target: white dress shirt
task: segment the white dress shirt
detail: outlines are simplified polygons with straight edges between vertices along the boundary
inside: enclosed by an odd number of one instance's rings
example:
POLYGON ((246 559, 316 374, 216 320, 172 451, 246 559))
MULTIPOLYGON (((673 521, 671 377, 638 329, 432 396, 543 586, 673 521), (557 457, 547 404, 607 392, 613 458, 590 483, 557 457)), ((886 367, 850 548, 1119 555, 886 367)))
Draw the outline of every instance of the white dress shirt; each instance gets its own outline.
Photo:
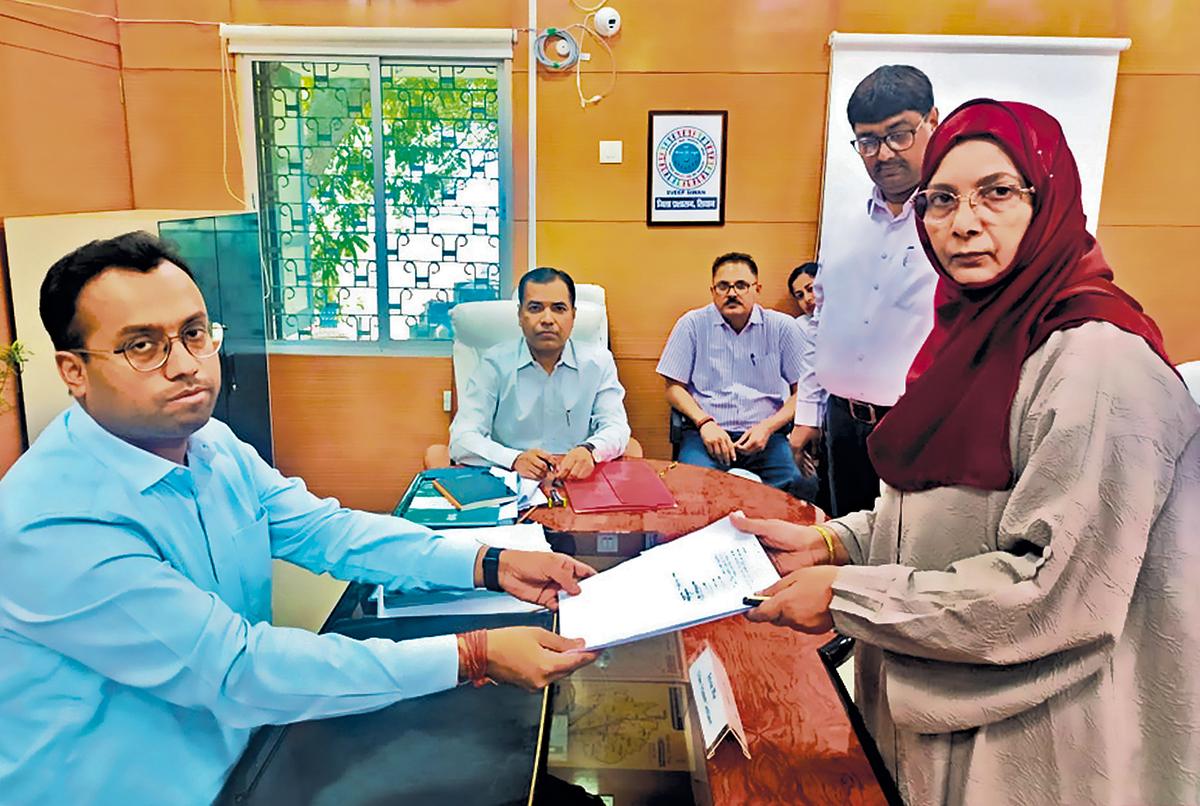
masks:
POLYGON ((818 426, 822 423, 824 393, 884 406, 893 405, 904 391, 907 373, 918 351, 932 329, 934 293, 938 279, 918 239, 912 198, 905 204, 899 216, 893 216, 877 187, 868 202, 864 216, 849 222, 821 248, 820 269, 814 282, 816 305, 812 318, 817 337, 805 349, 804 362, 808 370, 799 382, 795 422, 799 425, 818 426))
POLYGON ((450 430, 450 452, 453 462, 510 468, 522 451, 538 447, 553 454, 563 454, 586 441, 594 446, 593 456, 597 462, 614 459, 624 454, 631 434, 623 402, 625 391, 619 382, 613 355, 601 346, 577 345, 569 338, 558 362, 550 375, 534 360, 524 336, 488 349, 469 380, 450 430))

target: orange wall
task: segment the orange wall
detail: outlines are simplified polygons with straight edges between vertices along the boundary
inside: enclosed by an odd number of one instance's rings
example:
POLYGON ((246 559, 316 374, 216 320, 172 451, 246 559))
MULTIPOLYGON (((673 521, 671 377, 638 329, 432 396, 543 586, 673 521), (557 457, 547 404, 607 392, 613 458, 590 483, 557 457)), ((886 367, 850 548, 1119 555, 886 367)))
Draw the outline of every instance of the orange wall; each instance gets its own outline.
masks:
MULTIPOLYGON (((0 153, 0 231, 7 216, 128 208, 132 202, 127 141, 121 90, 120 54, 116 24, 82 15, 5 3, 0 16, 0 153)), ((20 421, 16 412, 0 415, 0 476, 7 470, 23 448, 20 421)), ((12 336, 6 274, 0 249, 0 344, 7 344, 12 336)), ((115 13, 116 0, 55 0, 56 4, 103 14, 115 13)), ((7 398, 12 402, 16 395, 10 385, 7 398)), ((35 360, 48 361, 48 356, 35 356, 35 360)))
MULTIPOLYGON (((562 266, 581 281, 605 284, 609 293, 612 337, 634 431, 653 456, 666 454, 666 409, 654 364, 666 334, 681 311, 706 302, 707 264, 718 251, 749 250, 761 264, 767 304, 783 305, 787 269, 812 255, 818 214, 830 31, 1132 37, 1134 46, 1121 57, 1099 235, 1120 281, 1157 317, 1176 361, 1200 357, 1200 334, 1190 323, 1200 297, 1191 269, 1200 250, 1200 209, 1189 196, 1200 183, 1200 164, 1178 145, 1200 129, 1200 111, 1190 99, 1200 98, 1200 5, 1193 0, 1120 0, 1083 4, 1062 0, 939 0, 896 8, 872 0, 723 2, 719 0, 616 0, 624 18, 624 32, 613 41, 620 69, 615 93, 598 106, 580 111, 572 76, 544 75, 539 86, 538 262, 562 266), (692 107, 730 110, 727 222, 724 228, 648 229, 644 224, 647 109, 692 107), (599 139, 623 139, 625 162, 620 165, 597 165, 599 139), (683 34, 663 20, 689 21, 683 34)), ((449 359, 275 357, 271 360, 272 404, 280 466, 352 505, 385 508, 418 464, 425 445, 446 433, 439 392, 450 385, 449 359), (313 378, 320 378, 320 399, 313 397, 313 378)), ((184 24, 122 24, 116 32, 125 90, 129 151, 126 194, 139 207, 233 207, 222 176, 220 55, 215 27, 184 24)), ((115 0, 121 17, 176 17, 242 23, 521 27, 526 5, 522 0, 404 0, 369 4, 337 0, 115 0)), ((513 65, 517 265, 524 265, 525 65, 523 38, 513 65)), ((540 25, 575 23, 583 16, 566 0, 539 0, 540 25)), ((585 77, 588 95, 607 84, 607 57, 598 52, 585 77)), ((114 193, 120 183, 79 183, 76 170, 63 168, 76 188, 114 193)), ((229 129, 229 182, 240 192, 242 179, 229 129)), ((29 144, 44 140, 26 135, 21 158, 28 163, 29 144)), ((104 29, 88 47, 109 47, 104 29)))

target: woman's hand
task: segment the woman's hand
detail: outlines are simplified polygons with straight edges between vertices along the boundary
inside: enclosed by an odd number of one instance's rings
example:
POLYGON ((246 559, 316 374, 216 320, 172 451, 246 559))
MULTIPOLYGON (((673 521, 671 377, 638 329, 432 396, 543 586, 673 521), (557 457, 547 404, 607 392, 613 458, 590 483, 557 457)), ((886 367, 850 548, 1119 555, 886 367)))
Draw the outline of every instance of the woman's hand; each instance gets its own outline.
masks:
POLYGON ((819 634, 832 630, 833 624, 829 608, 832 597, 832 584, 838 572, 837 566, 821 566, 797 569, 761 593, 771 598, 747 612, 746 617, 753 622, 764 622, 786 627, 805 633, 819 634))
MULTIPOLYGON (((829 551, 825 541, 818 530, 810 526, 804 526, 777 519, 757 519, 734 513, 731 517, 731 523, 737 530, 756 534, 767 551, 780 574, 786 575, 797 569, 829 563, 829 551)), ((843 564, 850 558, 835 533, 834 546, 837 564, 843 564)))

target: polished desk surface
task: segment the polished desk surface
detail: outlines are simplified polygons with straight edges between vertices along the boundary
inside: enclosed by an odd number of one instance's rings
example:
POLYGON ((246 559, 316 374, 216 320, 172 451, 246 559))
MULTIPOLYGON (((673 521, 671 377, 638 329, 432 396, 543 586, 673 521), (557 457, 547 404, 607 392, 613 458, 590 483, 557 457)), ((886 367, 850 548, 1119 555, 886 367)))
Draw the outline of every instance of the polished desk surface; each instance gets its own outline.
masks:
MULTIPOLYGON (((782 803, 807 804, 887 804, 886 800, 817 651, 833 634, 811 636, 734 617, 685 630, 682 637, 689 660, 707 641, 726 666, 747 736, 751 759, 746 759, 731 738, 726 740, 706 765, 714 804, 782 803)), ((532 516, 550 530, 584 532, 658 532, 668 539, 681 536, 739 509, 751 517, 783 518, 800 523, 812 523, 816 514, 814 507, 773 488, 713 470, 655 460, 646 460, 657 469, 676 499, 678 507, 654 512, 577 515, 569 509, 541 509, 532 516)))

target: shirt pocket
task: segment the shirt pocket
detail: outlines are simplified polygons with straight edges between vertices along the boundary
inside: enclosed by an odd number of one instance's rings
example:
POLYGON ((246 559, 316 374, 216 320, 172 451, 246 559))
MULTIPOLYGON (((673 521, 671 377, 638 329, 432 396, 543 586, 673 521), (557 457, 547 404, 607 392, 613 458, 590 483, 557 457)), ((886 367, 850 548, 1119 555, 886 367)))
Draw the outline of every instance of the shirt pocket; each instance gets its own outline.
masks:
POLYGON ((272 561, 268 512, 261 507, 252 521, 233 532, 230 536, 227 555, 230 561, 237 564, 235 568, 224 569, 230 578, 239 580, 240 607, 230 600, 226 602, 253 623, 271 620, 272 561))

